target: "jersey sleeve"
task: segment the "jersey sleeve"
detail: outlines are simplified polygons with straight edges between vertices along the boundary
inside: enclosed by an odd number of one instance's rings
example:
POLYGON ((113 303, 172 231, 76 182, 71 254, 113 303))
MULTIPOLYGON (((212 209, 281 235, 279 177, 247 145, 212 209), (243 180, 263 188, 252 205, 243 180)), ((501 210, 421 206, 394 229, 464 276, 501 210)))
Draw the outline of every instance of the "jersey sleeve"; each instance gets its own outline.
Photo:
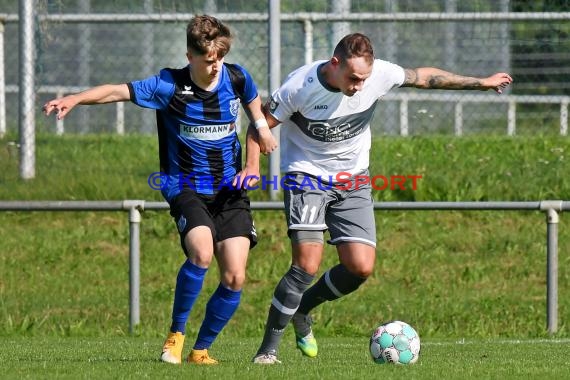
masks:
POLYGON ((298 92, 290 79, 286 82, 271 95, 269 105, 269 111, 272 116, 281 122, 282 122, 289 118, 296 110, 295 99, 295 94, 298 92))
POLYGON ((376 64, 380 67, 381 75, 381 79, 388 88, 392 88, 399 87, 404 83, 405 77, 405 73, 404 68, 396 64, 386 61, 376 60, 376 64))
POLYGON ((175 84, 171 74, 166 70, 162 70, 158 75, 152 76, 145 79, 128 83, 132 103, 145 108, 164 110, 168 105, 175 91, 175 84))
POLYGON ((251 103, 258 95, 258 91, 255 83, 253 79, 247 70, 241 66, 236 65, 242 72, 245 78, 245 81, 243 95, 243 103, 247 104, 251 103))

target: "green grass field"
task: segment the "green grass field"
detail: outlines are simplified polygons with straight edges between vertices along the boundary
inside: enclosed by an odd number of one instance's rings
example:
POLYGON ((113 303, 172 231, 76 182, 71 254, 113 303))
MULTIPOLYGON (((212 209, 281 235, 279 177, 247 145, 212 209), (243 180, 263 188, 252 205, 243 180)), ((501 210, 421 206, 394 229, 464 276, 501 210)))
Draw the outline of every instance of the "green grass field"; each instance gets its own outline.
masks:
MULTIPOLYGON (((361 378, 375 375, 402 378, 512 378, 568 378, 570 371, 566 351, 569 347, 570 289, 570 227, 561 214, 559 245, 559 332, 552 337, 546 333, 546 217, 538 212, 377 211, 378 261, 374 274, 353 296, 319 307, 313 315, 321 352, 317 360, 304 359, 294 349, 291 331, 287 332, 281 351, 282 367, 258 368, 248 363, 259 344, 273 288, 289 265, 290 256, 282 212, 255 211, 260 243, 250 254, 247 281, 240 308, 211 350, 224 364, 214 369, 186 365, 176 369, 156 361, 169 323, 175 275, 183 259, 174 225, 167 212, 145 211, 141 227, 141 323, 133 337, 128 334, 128 224, 126 212, 0 212, 0 378, 110 378, 192 376, 212 378, 272 378, 276 376, 299 378, 361 378), (423 338, 420 363, 410 367, 376 366, 367 354, 368 337, 378 323, 395 318, 410 322, 423 338)), ((422 174, 417 191, 384 191, 373 194, 379 201, 446 201, 570 199, 569 160, 570 140, 556 136, 494 137, 432 137, 405 138, 385 137, 374 142, 370 174, 422 174)), ((0 140, 0 200, 108 200, 139 199, 162 201, 160 194, 148 188, 147 177, 158 168, 156 136, 39 136, 37 142, 37 177, 26 182, 18 178, 18 152, 12 135, 0 140)), ((190 346, 203 314, 207 296, 217 285, 217 269, 212 265, 201 296, 191 314, 188 329, 190 346)), ((322 270, 336 262, 335 250, 327 248, 322 270)), ((252 200, 267 200, 264 192, 251 192, 252 200)))
POLYGON ((420 362, 409 366, 379 365, 371 361, 361 339, 355 338, 327 338, 322 340, 321 352, 316 359, 305 358, 292 348, 291 341, 284 342, 281 354, 284 364, 273 366, 261 366, 250 363, 252 349, 259 342, 254 338, 232 339, 226 336, 221 336, 215 346, 222 363, 214 367, 202 367, 188 364, 180 366, 167 365, 158 361, 156 347, 162 344, 162 340, 145 338, 107 337, 95 338, 45 337, 33 339, 33 345, 26 345, 21 338, 5 338, 0 342, 1 377, 5 379, 44 378, 75 379, 79 378, 92 379, 188 378, 205 379, 227 378, 236 379, 357 379, 376 378, 417 379, 538 379, 566 379, 570 375, 569 362, 566 351, 570 340, 463 340, 459 341, 443 340, 428 340, 423 344, 420 362))

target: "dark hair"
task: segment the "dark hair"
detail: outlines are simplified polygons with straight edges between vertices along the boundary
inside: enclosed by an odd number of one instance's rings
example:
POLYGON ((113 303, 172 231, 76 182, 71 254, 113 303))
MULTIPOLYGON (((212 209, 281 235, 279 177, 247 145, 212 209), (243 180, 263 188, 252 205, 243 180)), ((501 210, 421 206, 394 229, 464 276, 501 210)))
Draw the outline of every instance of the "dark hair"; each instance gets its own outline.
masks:
POLYGON ((213 53, 219 58, 224 57, 230 50, 232 37, 230 29, 214 17, 207 15, 197 15, 187 24, 187 49, 199 55, 209 55, 213 53))
POLYGON ((360 33, 353 33, 347 35, 340 40, 336 46, 333 53, 339 60, 343 64, 347 59, 355 57, 364 57, 368 63, 372 64, 374 60, 374 55, 372 43, 368 37, 360 33))

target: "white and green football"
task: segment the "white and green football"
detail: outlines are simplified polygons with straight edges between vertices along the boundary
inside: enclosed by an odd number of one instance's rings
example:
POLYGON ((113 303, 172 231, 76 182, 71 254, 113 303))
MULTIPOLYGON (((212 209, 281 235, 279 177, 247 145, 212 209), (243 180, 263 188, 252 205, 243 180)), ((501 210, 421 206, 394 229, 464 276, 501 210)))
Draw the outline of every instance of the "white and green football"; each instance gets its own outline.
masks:
POLYGON ((383 324, 376 328, 370 339, 370 353, 374 362, 381 364, 385 363, 404 364, 413 364, 418 360, 420 352, 420 339, 418 334, 415 329, 405 322, 399 321, 392 321, 383 324))

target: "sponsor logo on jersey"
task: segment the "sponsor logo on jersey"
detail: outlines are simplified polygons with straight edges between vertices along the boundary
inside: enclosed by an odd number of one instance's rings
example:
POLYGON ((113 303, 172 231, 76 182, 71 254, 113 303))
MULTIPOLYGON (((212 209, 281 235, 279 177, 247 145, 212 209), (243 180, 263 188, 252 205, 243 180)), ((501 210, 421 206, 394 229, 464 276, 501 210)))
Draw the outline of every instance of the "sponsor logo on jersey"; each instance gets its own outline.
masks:
MULTIPOLYGON (((307 118, 300 112, 295 112, 291 115, 290 120, 307 136, 313 139, 326 142, 339 142, 345 140, 351 139, 359 135, 368 128, 374 112, 376 101, 369 108, 360 112, 349 113, 343 116, 322 120, 316 120, 307 118)), ((308 109, 311 113, 317 107, 313 105, 313 109, 308 109)))
POLYGON ((327 122, 319 121, 310 121, 307 126, 307 131, 315 138, 322 141, 331 142, 335 142, 345 140, 353 137, 361 133, 362 129, 356 129, 352 127, 350 123, 346 122, 336 125, 332 125, 327 122))
POLYGON ((180 135, 187 138, 191 139, 208 140, 217 140, 225 137, 235 132, 235 123, 228 123, 230 124, 214 125, 201 125, 193 126, 182 124, 179 125, 180 129, 180 135))
POLYGON ((316 110, 326 110, 328 109, 328 105, 315 105, 314 108, 316 110))

